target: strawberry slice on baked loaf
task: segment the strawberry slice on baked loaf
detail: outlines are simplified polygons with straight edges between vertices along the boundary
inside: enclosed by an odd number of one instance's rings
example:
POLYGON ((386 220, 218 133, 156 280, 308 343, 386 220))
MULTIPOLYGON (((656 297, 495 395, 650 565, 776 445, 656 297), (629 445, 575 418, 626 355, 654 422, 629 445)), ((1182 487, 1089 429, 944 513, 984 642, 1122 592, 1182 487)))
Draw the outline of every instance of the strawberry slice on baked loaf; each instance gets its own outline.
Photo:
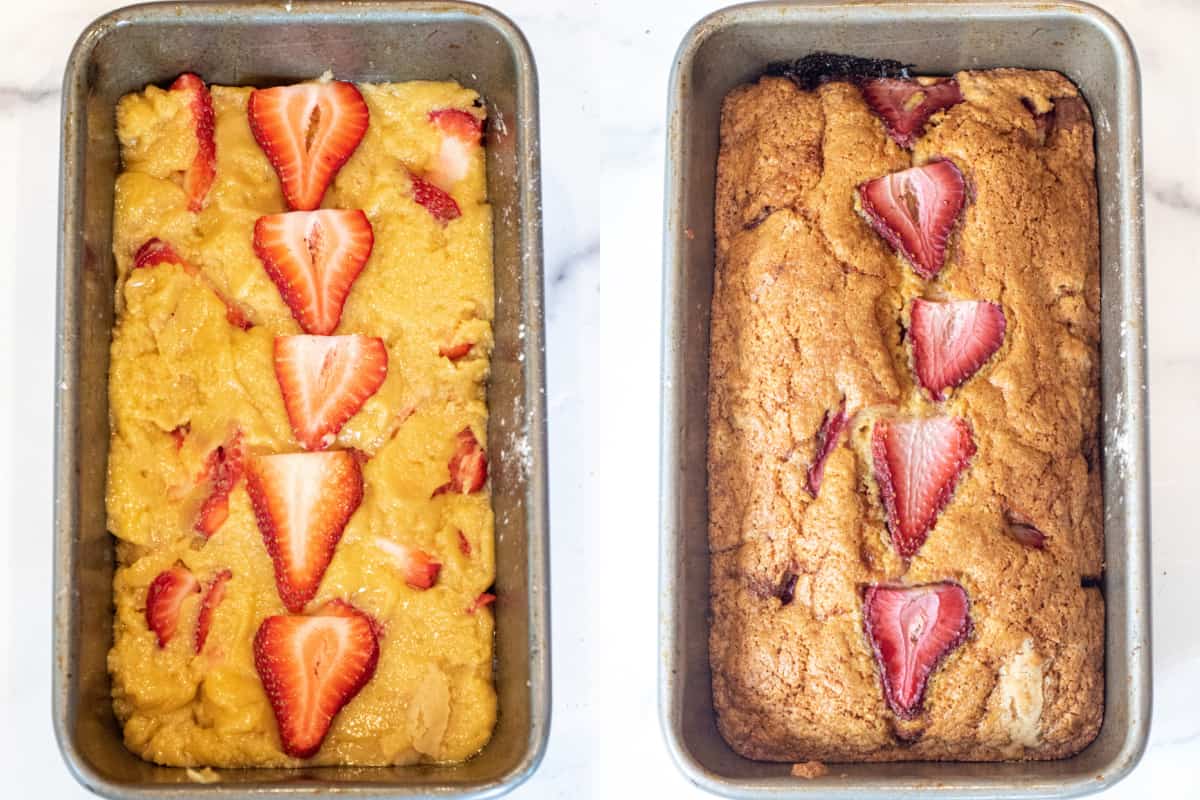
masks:
POLYGON ((193 73, 183 73, 172 84, 170 90, 187 92, 189 96, 189 110, 192 115, 197 144, 197 152, 184 174, 183 187, 188 200, 188 209, 194 213, 200 212, 203 208, 216 174, 215 119, 211 95, 204 81, 193 73))
POLYGON ((307 334, 332 335, 339 324, 346 298, 372 252, 374 241, 372 226, 363 211, 326 209, 312 212, 292 212, 261 217, 255 223, 253 243, 255 251, 294 317, 307 334))
POLYGON ((433 493, 435 497, 442 494, 469 494, 479 491, 487 480, 487 462, 486 453, 470 428, 466 427, 456 436, 457 444, 456 449, 448 464, 450 480, 436 489, 433 493))
POLYGON ((965 301, 938 302, 916 299, 912 304, 909 336, 912 344, 914 370, 920 383, 936 401, 946 399, 948 389, 961 385, 981 368, 1002 345, 1006 328, 1006 318, 999 304, 986 301, 965 301))
POLYGON ((927 280, 934 278, 944 266, 949 238, 956 225, 966 201, 966 182, 959 168, 950 160, 939 160, 867 181, 857 188, 858 203, 861 213, 874 230, 892 247, 904 256, 918 275, 927 280))
POLYGON ((278 615, 267 617, 257 631, 253 646, 255 667, 276 718, 282 748, 290 757, 309 759, 318 752, 336 716, 374 676, 379 656, 379 643, 371 619, 347 603, 335 600, 310 616, 278 615))
POLYGON ((273 562, 279 596, 290 612, 300 612, 315 595, 348 522, 362 501, 363 485, 360 463, 349 450, 263 456, 253 459, 249 465, 247 487, 264 544, 273 562))
POLYGON ((274 343, 274 367, 289 419, 298 441, 306 450, 317 450, 332 446, 341 428, 383 384, 387 374, 388 356, 382 339, 363 335, 329 336, 298 335, 277 337, 274 343))
POLYGON ((895 549, 903 559, 912 559, 924 543, 938 516, 950 500, 961 476, 976 450, 970 428, 965 420, 947 415, 924 418, 900 418, 882 419, 875 424, 872 434, 872 454, 875 478, 887 516, 887 523, 895 549))
POLYGON ((898 718, 911 719, 921 713, 926 689, 931 676, 949 654, 964 643, 972 630, 967 593, 958 583, 947 581, 917 586, 870 585, 864 592, 863 615, 865 632, 874 654, 887 704, 898 718))
POLYGON ((844 398, 838 409, 826 412, 817 435, 817 448, 815 456, 807 471, 807 486, 809 493, 816 497, 823 479, 825 463, 829 456, 837 446, 847 421, 844 398))
POLYGON ((148 587, 146 599, 145 615, 148 627, 156 635, 159 647, 164 648, 173 637, 177 630, 183 602, 190 596, 200 591, 200 583, 185 566, 177 565, 158 574, 148 587))
POLYGON ((440 136, 439 152, 435 162, 428 176, 435 184, 448 191, 467 174, 475 149, 479 147, 482 136, 482 120, 464 109, 447 108, 431 111, 428 116, 431 123, 438 129, 440 136))
POLYGON ((194 650, 198 654, 203 651, 212 623, 215 611, 225 597, 226 585, 232 577, 232 571, 228 569, 223 569, 212 578, 205 590, 198 619, 194 640, 194 650))
POLYGON ((888 135, 902 147, 910 148, 922 133, 926 122, 934 113, 952 107, 964 99, 957 83, 953 78, 924 84, 911 80, 895 78, 877 78, 863 81, 861 85, 862 94, 869 107, 882 119, 888 135))
POLYGON ((248 115, 251 132, 277 173, 289 208, 296 210, 312 210, 319 207, 328 186, 336 174, 358 147, 369 125, 369 110, 360 92, 353 84, 341 80, 258 89, 252 92, 248 105, 248 115))

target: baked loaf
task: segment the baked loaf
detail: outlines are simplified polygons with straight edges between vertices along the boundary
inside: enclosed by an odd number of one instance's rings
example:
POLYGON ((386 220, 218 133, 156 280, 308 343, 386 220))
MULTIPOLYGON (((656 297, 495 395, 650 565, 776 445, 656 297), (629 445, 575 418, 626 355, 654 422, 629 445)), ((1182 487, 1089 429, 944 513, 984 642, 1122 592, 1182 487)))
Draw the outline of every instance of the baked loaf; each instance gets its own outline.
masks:
POLYGON ((1102 505, 1097 431, 1099 320, 1098 232, 1092 119, 1074 84, 1055 72, 1001 69, 958 73, 947 81, 829 81, 808 92, 784 77, 768 77, 730 92, 723 105, 716 199, 716 273, 712 308, 708 454, 712 617, 710 651, 718 726, 731 747, 746 757, 776 762, 1049 759, 1071 756, 1096 738, 1103 717, 1102 505))

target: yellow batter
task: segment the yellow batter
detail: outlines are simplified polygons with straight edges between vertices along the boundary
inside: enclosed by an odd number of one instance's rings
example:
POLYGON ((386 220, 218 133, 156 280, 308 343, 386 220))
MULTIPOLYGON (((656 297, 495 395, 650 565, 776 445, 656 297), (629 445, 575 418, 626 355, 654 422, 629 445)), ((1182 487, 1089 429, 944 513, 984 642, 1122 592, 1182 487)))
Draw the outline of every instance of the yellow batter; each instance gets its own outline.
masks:
MULTIPOLYGON (((118 539, 113 648, 109 657, 115 711, 131 751, 160 764, 223 767, 299 765, 281 751, 274 717, 253 665, 252 639, 264 617, 285 612, 242 479, 230 497, 228 520, 209 541, 192 530, 205 488, 195 483, 208 453, 239 425, 248 454, 298 451, 271 363, 274 336, 302 332, 251 248, 255 219, 286 210, 276 174, 252 137, 246 115, 249 88, 211 87, 216 123, 217 175, 202 213, 189 213, 180 177, 197 150, 186 93, 150 88, 123 98, 116 113, 124 168, 116 183, 114 235, 119 320, 113 337, 109 394, 112 432, 108 479, 108 527, 118 539), (161 650, 143 615, 149 582, 178 560, 203 582, 225 567, 233 571, 201 656, 193 653, 192 636, 201 594, 185 600, 177 635, 161 650), (132 271, 134 253, 150 237, 160 237, 203 274, 193 277, 172 263, 132 271), (255 326, 246 332, 228 323, 221 296, 241 306, 255 326), (191 429, 179 449, 170 431, 187 424, 191 429)), ((425 172, 438 152, 438 131, 426 118, 431 109, 472 107, 477 94, 454 83, 413 82, 359 86, 371 113, 367 135, 326 192, 323 207, 362 208, 374 227, 374 251, 350 293, 337 334, 362 333, 384 338, 390 359, 386 383, 341 430, 334 448, 359 448, 371 456, 364 468, 364 493, 309 609, 341 597, 382 622, 378 668, 372 680, 339 714, 312 764, 382 765, 465 760, 487 744, 497 715, 492 676, 493 618, 490 609, 466 610, 494 581, 493 522, 489 493, 430 495, 446 481, 458 431, 469 425, 486 448, 485 384, 492 345, 491 209, 487 203, 483 149, 475 148, 467 175, 451 190, 463 214, 444 227, 412 199, 407 170, 425 172), (427 551, 443 564, 436 586, 424 592, 410 588, 377 539, 391 540, 427 551), (439 346, 466 340, 479 344, 456 363, 439 355, 439 346)))

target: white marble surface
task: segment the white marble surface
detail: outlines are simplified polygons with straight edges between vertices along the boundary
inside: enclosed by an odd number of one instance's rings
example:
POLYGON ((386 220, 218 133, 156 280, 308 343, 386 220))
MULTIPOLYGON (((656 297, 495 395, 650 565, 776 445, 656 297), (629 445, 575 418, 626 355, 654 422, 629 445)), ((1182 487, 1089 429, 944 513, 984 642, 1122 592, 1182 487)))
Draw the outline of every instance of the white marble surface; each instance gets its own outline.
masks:
MULTIPOLYGON (((720 3, 686 0, 658 3, 630 0, 495 0, 527 33, 538 61, 542 91, 552 515, 554 710, 550 744, 542 768, 514 797, 699 797, 670 763, 659 730, 656 707, 658 357, 664 112, 667 77, 675 48, 691 23, 720 3)), ((0 452, 0 495, 6 525, 0 539, 0 795, 15 798, 84 797, 60 761, 50 726, 51 441, 59 86, 67 52, 78 31, 113 4, 110 0, 45 0, 9 4, 0 31, 0 176, 0 296, 8 298, 0 318, 0 452)), ((1200 30, 1200 4, 1194 0, 1107 0, 1103 3, 1127 26, 1140 53, 1144 79, 1153 474, 1155 711, 1150 747, 1139 769, 1104 798, 1200 798, 1200 641, 1193 598, 1185 593, 1200 571, 1200 538, 1193 505, 1200 434, 1200 335, 1193 321, 1200 292, 1200 164, 1196 31, 1200 30)))

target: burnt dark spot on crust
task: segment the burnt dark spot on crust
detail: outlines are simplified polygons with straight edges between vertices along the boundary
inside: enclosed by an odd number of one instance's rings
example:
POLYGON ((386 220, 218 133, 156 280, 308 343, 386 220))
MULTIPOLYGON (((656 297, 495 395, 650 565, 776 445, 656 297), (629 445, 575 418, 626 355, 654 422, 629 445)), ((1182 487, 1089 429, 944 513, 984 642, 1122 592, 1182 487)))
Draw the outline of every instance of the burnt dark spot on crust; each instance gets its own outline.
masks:
POLYGON ((759 226, 768 219, 771 214, 776 210, 771 205, 765 205, 754 218, 745 223, 743 227, 744 230, 751 230, 759 226))
POLYGON ((784 572, 778 592, 778 596, 782 606, 786 606, 792 603, 795 597, 795 589, 798 579, 798 575, 790 570, 784 572))
POLYGON ((1102 575, 1082 575, 1080 579, 1081 588, 1094 588, 1098 589, 1103 593, 1104 588, 1102 575))
POLYGON ((826 52, 815 52, 792 61, 771 63, 766 70, 765 75, 787 77, 803 90, 810 91, 827 82, 839 80, 857 81, 875 78, 910 78, 909 65, 893 59, 876 59, 826 52))

